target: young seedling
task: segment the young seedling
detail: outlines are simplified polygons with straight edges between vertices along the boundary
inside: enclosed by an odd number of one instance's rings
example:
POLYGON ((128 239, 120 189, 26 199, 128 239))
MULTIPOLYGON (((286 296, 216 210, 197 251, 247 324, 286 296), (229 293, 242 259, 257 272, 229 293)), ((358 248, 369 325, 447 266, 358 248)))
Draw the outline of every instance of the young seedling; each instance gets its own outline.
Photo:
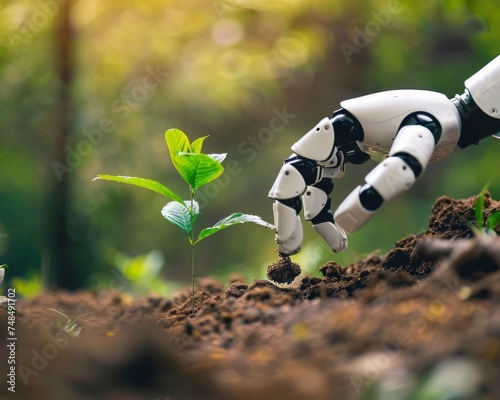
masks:
POLYGON ((164 217, 186 234, 191 247, 192 291, 192 308, 194 314, 195 304, 194 300, 195 290, 194 282, 195 278, 195 247, 198 242, 230 226, 241 223, 251 222, 274 230, 274 226, 266 222, 257 216, 236 212, 224 218, 211 227, 204 229, 196 236, 195 227, 200 212, 198 203, 195 199, 196 191, 201 187, 211 182, 220 176, 224 170, 221 164, 227 154, 205 154, 201 152, 203 143, 208 136, 200 137, 191 143, 186 135, 178 129, 168 129, 165 134, 165 138, 172 163, 179 174, 188 185, 189 189, 189 200, 184 200, 178 195, 157 181, 134 177, 103 175, 98 175, 94 180, 98 179, 107 180, 138 186, 163 195, 172 200, 164 206, 161 212, 164 217))
POLYGON ((500 222, 500 211, 496 211, 491 214, 489 218, 486 219, 484 215, 485 194, 487 190, 488 184, 483 187, 476 200, 474 207, 475 214, 475 218, 477 226, 471 226, 476 235, 491 235, 496 236, 495 228, 500 222))
POLYGON ((56 328, 62 330, 69 335, 74 337, 78 337, 82 331, 82 327, 77 326, 76 322, 80 319, 88 315, 94 314, 92 312, 86 313, 78 317, 73 321, 65 314, 55 309, 47 308, 47 310, 52 311, 58 314, 66 319, 66 323, 65 321, 64 325, 62 320, 58 318, 56 324, 56 328))

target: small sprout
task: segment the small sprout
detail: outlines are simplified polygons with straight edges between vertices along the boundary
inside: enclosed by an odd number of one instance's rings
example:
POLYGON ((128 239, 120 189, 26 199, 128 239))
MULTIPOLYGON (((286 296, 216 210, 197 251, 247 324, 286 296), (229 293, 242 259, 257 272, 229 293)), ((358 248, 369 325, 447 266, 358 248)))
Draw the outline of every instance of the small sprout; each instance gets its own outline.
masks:
POLYGON ((484 215, 485 201, 485 195, 487 191, 488 184, 486 184, 481 191, 478 196, 475 203, 474 208, 476 224, 477 226, 472 225, 471 228, 477 236, 482 235, 491 235, 496 236, 495 228, 500 222, 500 211, 496 211, 491 214, 489 218, 486 219, 484 215))
POLYGON ((63 325, 63 321, 59 318, 57 319, 56 324, 56 328, 63 331, 69 335, 74 337, 78 337, 82 331, 82 327, 77 326, 76 322, 80 319, 86 316, 95 314, 92 312, 86 313, 78 317, 73 321, 65 314, 57 310, 51 308, 47 308, 47 310, 53 311, 66 319, 66 321, 63 325))
POLYGON ((240 213, 234 213, 218 222, 211 227, 204 229, 196 236, 195 227, 200 211, 198 202, 195 200, 196 190, 218 178, 224 170, 221 163, 226 157, 226 153, 218 154, 207 154, 201 153, 203 142, 208 136, 200 137, 191 143, 186 135, 178 129, 168 129, 165 134, 165 139, 173 165, 184 181, 188 184, 190 197, 186 200, 158 182, 147 179, 132 177, 105 175, 98 175, 95 179, 107 180, 134 185, 150 190, 163 195, 172 200, 163 207, 161 213, 167 220, 178 227, 187 237, 192 249, 191 254, 192 278, 192 292, 193 314, 195 307, 194 303, 195 253, 195 244, 217 232, 235 224, 251 222, 265 227, 274 230, 274 226, 264 221, 258 216, 240 213))

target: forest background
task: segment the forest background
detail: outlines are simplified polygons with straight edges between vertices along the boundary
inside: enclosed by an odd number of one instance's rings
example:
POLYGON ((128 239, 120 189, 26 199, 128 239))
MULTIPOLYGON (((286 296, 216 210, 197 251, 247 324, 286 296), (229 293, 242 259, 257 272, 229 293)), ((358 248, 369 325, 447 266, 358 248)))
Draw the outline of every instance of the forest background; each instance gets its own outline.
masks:
MULTIPOLYGON (((9 264, 9 278, 28 294, 44 286, 71 288, 108 286, 126 290, 135 275, 145 278, 142 290, 167 294, 190 280, 189 246, 176 227, 166 222, 159 212, 167 201, 154 193, 118 184, 91 181, 99 173, 136 176, 158 180, 175 191, 190 195, 170 162, 163 134, 169 128, 181 128, 192 139, 210 134, 204 150, 210 153, 228 152, 225 175, 198 192, 202 214, 198 227, 209 226, 235 210, 258 215, 272 223, 272 201, 266 197, 284 158, 291 153, 290 146, 321 119, 338 109, 342 100, 384 90, 412 88, 442 92, 450 98, 463 92, 463 82, 499 53, 500 11, 495 2, 484 0, 407 1, 387 0, 275 0, 151 0, 146 2, 82 0, 3 0, 0 6, 0 232, 0 264, 9 264)), ((478 193, 487 182, 493 197, 500 195, 498 175, 498 143, 491 137, 430 166, 412 189, 385 206, 363 229, 349 237, 349 251, 335 255, 305 222, 304 250, 294 258, 310 274, 329 259, 346 265, 373 251, 387 252, 400 237, 425 230, 432 203, 442 194, 461 199, 478 193)), ((249 279, 264 277, 266 266, 277 259, 273 233, 256 226, 240 226, 198 245, 198 276, 214 275, 224 279, 236 272, 249 279)), ((371 161, 361 166, 349 165, 345 177, 335 182, 334 209, 376 164, 371 161)))

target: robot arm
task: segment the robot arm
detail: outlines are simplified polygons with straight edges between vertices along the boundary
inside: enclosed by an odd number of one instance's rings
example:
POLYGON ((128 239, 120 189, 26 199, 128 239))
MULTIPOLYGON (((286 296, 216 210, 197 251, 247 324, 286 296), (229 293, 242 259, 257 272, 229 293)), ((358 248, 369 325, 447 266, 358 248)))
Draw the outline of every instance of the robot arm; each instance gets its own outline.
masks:
MULTIPOLYGON (((334 215, 330 209, 333 186, 332 178, 343 177, 345 162, 364 163, 369 157, 361 151, 357 143, 370 142, 370 136, 364 133, 362 125, 352 114, 343 109, 336 112, 332 120, 325 118, 291 148, 297 153, 286 160, 269 194, 276 201, 273 206, 276 230, 276 241, 280 252, 284 254, 294 254, 299 252, 303 239, 303 233, 299 215, 303 205, 305 218, 311 221, 314 229, 329 245, 334 252, 341 251, 347 248, 347 232, 353 232, 360 228, 380 207, 384 201, 389 201, 411 186, 426 167, 435 149, 436 144, 442 133, 441 123, 427 112, 411 112, 415 99, 421 100, 422 93, 412 92, 405 100, 401 100, 404 113, 399 109, 384 114, 378 109, 374 114, 382 118, 382 123, 375 127, 365 124, 367 130, 373 129, 383 131, 374 137, 377 144, 392 144, 387 158, 366 176, 366 185, 357 187, 340 206, 334 215), (399 131, 395 133, 394 123, 400 126, 399 131)), ((437 95, 437 104, 445 104, 445 115, 453 107, 444 95, 437 95)), ((367 99, 360 98, 355 101, 363 108, 367 99)), ((403 91, 395 91, 389 97, 403 96, 403 91)), ((453 113, 452 124, 456 129, 457 118, 453 113)), ((368 99, 368 104, 373 100, 380 105, 380 97, 375 99, 368 99)), ((429 99, 436 100, 436 94, 427 94, 429 99)), ((441 122, 445 125, 449 124, 445 119, 441 122)))
POLYGON ((269 194, 275 200, 273 206, 276 230, 275 238, 280 252, 287 255, 298 253, 304 239, 299 214, 304 206, 305 219, 312 222, 314 230, 329 244, 333 251, 341 251, 347 247, 347 237, 345 231, 351 233, 362 227, 381 206, 412 186, 430 162, 436 161, 452 153, 456 146, 464 148, 490 136, 500 138, 500 56, 465 82, 465 93, 450 100, 443 94, 420 90, 399 90, 383 92, 341 102, 342 108, 334 114, 333 119, 326 118, 291 147, 295 154, 286 160, 269 194), (376 154, 385 159, 366 176, 364 186, 360 185, 343 201, 334 214, 330 210, 333 179, 343 176, 345 163, 362 164, 376 154))
MULTIPOLYGON (((383 203, 392 199, 412 186, 418 176, 423 172, 430 161, 435 161, 444 157, 451 153, 457 145, 464 148, 492 135, 498 138, 500 130, 500 55, 469 79, 465 81, 465 93, 447 102, 442 94, 425 91, 393 91, 367 96, 342 103, 347 107, 352 107, 362 120, 363 128, 370 133, 372 142, 382 142, 391 128, 391 121, 400 122, 398 115, 406 115, 397 129, 387 158, 383 161, 366 176, 364 186, 359 186, 343 201, 334 214, 335 219, 347 232, 352 233, 364 225, 383 203), (390 115, 390 106, 397 109, 395 114, 390 115), (377 119, 373 116, 379 112, 385 117, 377 119), (384 105, 377 106, 378 102, 384 105)), ((371 149, 377 146, 366 146, 371 149)))

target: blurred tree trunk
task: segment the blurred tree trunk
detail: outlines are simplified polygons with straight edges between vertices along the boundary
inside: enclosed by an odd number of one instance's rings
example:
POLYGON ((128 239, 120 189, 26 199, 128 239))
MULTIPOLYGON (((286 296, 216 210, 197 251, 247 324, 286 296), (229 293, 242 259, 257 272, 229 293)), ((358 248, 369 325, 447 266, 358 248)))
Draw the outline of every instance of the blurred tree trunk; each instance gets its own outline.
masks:
MULTIPOLYGON (((66 147, 69 143, 70 131, 70 115, 72 107, 72 86, 74 67, 73 50, 74 34, 71 22, 71 13, 73 0, 69 0, 60 4, 54 31, 54 55, 55 69, 58 80, 57 98, 54 115, 54 146, 54 158, 62 164, 66 165, 66 147)), ((68 289, 72 289, 78 286, 73 275, 70 263, 70 250, 71 240, 67 233, 68 198, 69 186, 69 174, 64 174, 52 187, 48 194, 49 207, 50 213, 49 220, 51 237, 50 246, 51 284, 68 289)))

